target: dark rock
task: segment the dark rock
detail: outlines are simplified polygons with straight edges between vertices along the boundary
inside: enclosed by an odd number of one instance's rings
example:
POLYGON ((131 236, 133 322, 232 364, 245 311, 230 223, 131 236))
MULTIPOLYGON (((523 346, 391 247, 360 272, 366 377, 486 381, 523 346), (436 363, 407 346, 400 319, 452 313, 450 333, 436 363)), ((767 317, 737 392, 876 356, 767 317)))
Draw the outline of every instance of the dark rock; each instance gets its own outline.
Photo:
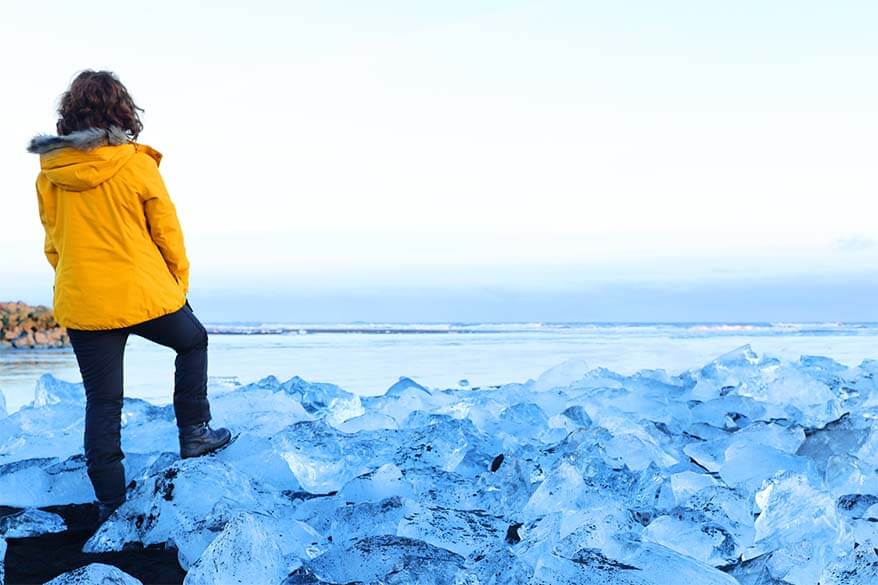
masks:
POLYGON ((18 349, 61 347, 69 345, 69 340, 66 330, 55 321, 50 309, 43 306, 32 307, 21 302, 0 302, 0 347, 6 346, 18 349))
POLYGON ((506 534, 505 541, 510 544, 517 544, 522 540, 520 535, 518 531, 522 525, 521 523, 516 523, 509 526, 506 534))

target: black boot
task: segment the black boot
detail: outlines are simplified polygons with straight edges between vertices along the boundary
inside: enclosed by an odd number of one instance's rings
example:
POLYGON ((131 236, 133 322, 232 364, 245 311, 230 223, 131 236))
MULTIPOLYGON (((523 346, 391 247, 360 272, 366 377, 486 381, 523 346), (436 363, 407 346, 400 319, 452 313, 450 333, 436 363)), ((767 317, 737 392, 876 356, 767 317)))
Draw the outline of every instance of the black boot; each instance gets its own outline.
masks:
POLYGON ((201 456, 215 451, 223 447, 228 444, 231 438, 231 433, 227 428, 211 429, 207 422, 204 422, 194 425, 179 427, 180 452, 182 459, 201 456))

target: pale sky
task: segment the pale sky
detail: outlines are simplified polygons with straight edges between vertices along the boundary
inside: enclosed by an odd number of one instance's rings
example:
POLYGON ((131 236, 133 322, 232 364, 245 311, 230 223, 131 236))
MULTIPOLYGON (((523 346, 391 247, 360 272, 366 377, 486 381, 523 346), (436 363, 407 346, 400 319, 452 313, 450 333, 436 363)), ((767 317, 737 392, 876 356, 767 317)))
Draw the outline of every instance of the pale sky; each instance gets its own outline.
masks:
POLYGON ((4 2, 0 19, 0 50, 5 57, 0 107, 0 166, 4 179, 0 241, 0 297, 50 303, 52 271, 43 257, 33 184, 39 161, 23 149, 32 134, 53 131, 58 97, 79 69, 113 69, 145 110, 142 140, 166 155, 161 167, 184 228, 192 269, 191 303, 205 320, 390 321, 878 320, 878 165, 874 162, 878 140, 878 5, 872 2, 547 1, 350 1, 309 2, 4 2))

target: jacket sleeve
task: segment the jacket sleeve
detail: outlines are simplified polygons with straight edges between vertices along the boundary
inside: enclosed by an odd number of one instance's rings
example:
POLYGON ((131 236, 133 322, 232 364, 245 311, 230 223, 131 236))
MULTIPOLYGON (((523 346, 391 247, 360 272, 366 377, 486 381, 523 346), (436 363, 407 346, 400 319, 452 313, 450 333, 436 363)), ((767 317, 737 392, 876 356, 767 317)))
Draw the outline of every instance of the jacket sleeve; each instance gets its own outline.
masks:
POLYGON ((151 237, 161 253, 170 272, 182 287, 184 294, 188 294, 190 265, 186 254, 182 230, 176 213, 176 209, 171 200, 156 164, 151 161, 147 163, 149 170, 146 177, 146 188, 143 197, 143 205, 151 237))
POLYGON ((37 182, 37 188, 36 186, 40 220, 45 232, 44 241, 44 253, 52 268, 56 269, 59 258, 59 254, 51 236, 52 226, 50 222, 43 196, 37 182))

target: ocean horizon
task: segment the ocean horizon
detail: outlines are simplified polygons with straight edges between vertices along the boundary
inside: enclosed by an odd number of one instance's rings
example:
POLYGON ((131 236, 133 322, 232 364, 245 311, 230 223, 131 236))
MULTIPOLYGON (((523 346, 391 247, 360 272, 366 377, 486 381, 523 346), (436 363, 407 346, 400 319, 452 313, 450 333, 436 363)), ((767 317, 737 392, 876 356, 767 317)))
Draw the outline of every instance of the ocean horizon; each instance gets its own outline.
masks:
POLYGON ((413 322, 401 321, 299 322, 277 321, 205 321, 204 326, 213 334, 340 333, 371 333, 378 334, 401 333, 489 333, 494 332, 601 331, 639 332, 673 330, 684 331, 695 334, 751 333, 778 334, 814 334, 823 332, 860 334, 878 330, 878 322, 864 321, 789 322, 749 321, 682 321, 678 322, 648 321, 492 321, 488 322, 470 321, 419 321, 413 322))

